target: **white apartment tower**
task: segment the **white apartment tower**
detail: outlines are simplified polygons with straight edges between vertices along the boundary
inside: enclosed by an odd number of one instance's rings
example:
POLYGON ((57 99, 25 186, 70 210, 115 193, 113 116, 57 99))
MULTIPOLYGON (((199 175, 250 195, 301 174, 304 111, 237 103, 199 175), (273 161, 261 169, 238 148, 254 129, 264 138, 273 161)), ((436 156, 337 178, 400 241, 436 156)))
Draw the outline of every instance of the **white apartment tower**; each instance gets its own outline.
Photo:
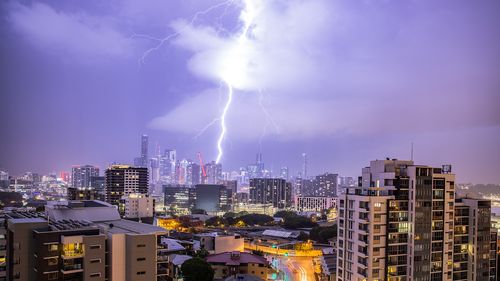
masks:
POLYGON ((338 258, 337 279, 341 281, 354 280, 422 281, 473 280, 495 280, 495 256, 493 242, 490 233, 492 229, 489 220, 490 206, 489 201, 472 199, 455 199, 455 175, 451 173, 451 166, 446 165, 441 168, 417 165, 410 161, 389 159, 372 161, 369 167, 363 168, 358 188, 350 188, 339 199, 338 238, 338 258), (456 209, 461 209, 460 214, 467 217, 457 219, 455 215, 456 209))

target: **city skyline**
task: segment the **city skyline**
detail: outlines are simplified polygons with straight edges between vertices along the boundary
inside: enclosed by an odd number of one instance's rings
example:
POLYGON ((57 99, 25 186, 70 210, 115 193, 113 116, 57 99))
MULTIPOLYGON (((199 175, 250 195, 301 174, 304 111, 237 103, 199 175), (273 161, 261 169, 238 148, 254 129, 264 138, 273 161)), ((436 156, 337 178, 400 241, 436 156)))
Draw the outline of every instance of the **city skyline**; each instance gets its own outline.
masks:
POLYGON ((499 2, 495 1, 472 3, 466 1, 377 3, 368 1, 360 3, 319 0, 306 3, 299 1, 206 1, 133 2, 113 1, 106 5, 96 1, 75 4, 52 1, 33 3, 5 2, 0 5, 0 33, 5 40, 0 46, 3 74, 0 80, 1 127, 4 137, 0 139, 0 169, 15 175, 28 171, 44 173, 66 171, 74 164, 93 164, 103 168, 112 163, 133 163, 134 158, 140 156, 140 135, 148 134, 150 157, 158 142, 161 147, 178 149, 182 157, 195 159, 199 151, 208 162, 217 158, 217 143, 221 130, 218 123, 199 134, 222 111, 227 92, 220 78, 227 74, 225 55, 242 31, 242 13, 250 2, 256 8, 248 37, 250 50, 234 60, 247 66, 233 75, 234 101, 227 114, 227 133, 222 143, 225 152, 221 161, 226 172, 252 163, 256 153, 263 152, 265 164, 277 173, 281 166, 289 166, 292 176, 302 169, 302 153, 307 153, 308 174, 315 175, 328 171, 350 176, 359 176, 359 167, 370 160, 390 158, 409 159, 413 142, 415 162, 436 166, 451 164, 459 182, 500 183, 500 115, 497 110, 500 103, 497 64, 500 60, 499 2), (159 46, 158 41, 173 34, 172 38, 159 46))

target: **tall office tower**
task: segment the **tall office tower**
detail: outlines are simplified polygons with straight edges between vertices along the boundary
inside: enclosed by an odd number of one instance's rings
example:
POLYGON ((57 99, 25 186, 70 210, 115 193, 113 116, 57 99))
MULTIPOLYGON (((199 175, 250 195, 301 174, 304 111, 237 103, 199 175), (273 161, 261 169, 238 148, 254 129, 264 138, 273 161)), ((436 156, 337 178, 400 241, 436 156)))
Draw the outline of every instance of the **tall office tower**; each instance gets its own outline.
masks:
POLYGON ((303 161, 302 177, 303 179, 307 179, 307 166, 308 164, 307 159, 307 155, 306 153, 302 153, 303 161))
POLYGON ((119 206, 120 204, 120 200, 123 195, 127 195, 135 193, 148 194, 148 169, 144 167, 135 167, 127 165, 112 165, 105 171, 106 197, 106 202, 119 206))
POLYGON ((258 178, 264 177, 265 168, 261 152, 260 151, 257 155, 256 160, 256 177, 260 177, 258 178))
POLYGON ((0 172, 0 189, 8 189, 9 187, 10 182, 9 178, 9 174, 7 172, 1 171, 0 172))
POLYGON ((71 182, 71 175, 70 173, 65 171, 61 171, 59 174, 59 178, 66 183, 70 184, 71 182))
POLYGON ((326 173, 321 175, 316 176, 314 180, 313 181, 313 194, 304 194, 304 196, 318 196, 323 197, 321 196, 330 197, 336 197, 337 195, 337 184, 338 174, 326 173))
POLYGON ((188 184, 187 182, 187 178, 188 168, 189 162, 185 159, 182 160, 178 162, 177 161, 175 172, 175 183, 181 185, 188 184))
POLYGON ((201 183, 201 172, 200 165, 197 164, 193 162, 189 162, 188 166, 187 167, 187 181, 186 179, 187 184, 192 185, 196 185, 201 183))
MULTIPOLYGON (((337 274, 338 280, 411 280, 415 281, 432 280, 453 280, 460 265, 458 261, 454 265, 454 243, 462 242, 455 234, 460 232, 461 228, 455 230, 454 225, 455 202, 454 185, 455 175, 451 173, 451 167, 447 165, 440 168, 418 165, 414 165, 412 161, 390 160, 373 160, 368 167, 363 169, 358 188, 349 188, 339 201, 339 227, 338 234, 339 256, 337 274)), ((490 231, 489 222, 482 222, 484 234, 479 233, 479 227, 470 228, 469 237, 480 236, 487 241, 482 259, 489 261, 490 239, 490 231)), ((489 275, 478 276, 473 277, 469 275, 465 280, 489 280, 489 275)), ((477 253, 478 249, 471 249, 469 244, 469 251, 477 253)), ((460 273, 456 276, 464 277, 460 273)))
POLYGON ((195 186, 195 191, 196 195, 195 206, 197 209, 201 209, 205 210, 208 214, 215 214, 221 212, 228 211, 230 208, 230 199, 231 195, 229 190, 223 185, 201 184, 195 186))
POLYGON ((222 166, 221 164, 217 164, 214 160, 209 163, 205 164, 205 169, 206 177, 201 181, 206 184, 218 184, 222 178, 222 166))
POLYGON ((150 167, 150 182, 153 184, 155 184, 159 182, 160 176, 160 166, 159 168, 160 163, 160 159, 158 157, 154 157, 150 159, 149 160, 149 166, 147 167, 150 167))
POLYGON ((250 179, 249 202, 252 204, 272 204, 276 208, 283 209, 292 206, 292 188, 291 183, 287 182, 283 179, 279 178, 256 178, 254 179, 250 179))
POLYGON ((307 179, 298 178, 294 181, 295 185, 295 193, 296 195, 305 196, 315 196, 316 193, 314 189, 315 188, 313 180, 307 179))
POLYGON ((280 178, 285 179, 287 182, 289 179, 289 171, 288 167, 285 166, 280 169, 280 178))
POLYGON ((141 153, 140 157, 141 161, 141 166, 144 167, 148 167, 148 155, 149 139, 148 135, 143 134, 141 137, 141 153))
POLYGON ((91 185, 91 178, 99 176, 99 168, 95 166, 88 165, 84 165, 82 166, 73 166, 72 169, 72 187, 79 188, 86 187, 90 187, 91 185))
POLYGON ((238 192, 238 184, 237 180, 225 180, 220 183, 223 185, 232 192, 233 196, 238 192))

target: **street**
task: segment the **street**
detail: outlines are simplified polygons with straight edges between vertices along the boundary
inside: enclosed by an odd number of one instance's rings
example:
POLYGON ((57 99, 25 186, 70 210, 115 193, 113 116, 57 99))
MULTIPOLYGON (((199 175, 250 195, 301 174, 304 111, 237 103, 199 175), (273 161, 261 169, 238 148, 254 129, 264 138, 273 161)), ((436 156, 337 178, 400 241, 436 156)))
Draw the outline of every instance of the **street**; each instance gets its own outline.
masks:
POLYGON ((308 281, 315 281, 314 266, 311 257, 306 257, 276 256, 268 255, 268 256, 272 263, 273 267, 277 269, 279 273, 276 279, 277 280, 291 281, 293 280, 308 281))

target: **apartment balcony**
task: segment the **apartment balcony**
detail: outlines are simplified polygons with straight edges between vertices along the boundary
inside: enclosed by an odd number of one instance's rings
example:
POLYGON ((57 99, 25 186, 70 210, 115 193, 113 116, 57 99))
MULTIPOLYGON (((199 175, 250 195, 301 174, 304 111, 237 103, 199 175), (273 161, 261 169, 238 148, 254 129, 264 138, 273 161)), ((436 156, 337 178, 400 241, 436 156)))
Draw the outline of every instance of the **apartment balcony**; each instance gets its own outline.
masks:
POLYGON ((165 262, 168 262, 169 256, 165 255, 161 255, 157 256, 157 261, 158 263, 163 262, 161 263, 165 262))
POLYGON ((84 256, 84 248, 83 244, 79 243, 71 243, 69 244, 64 244, 63 247, 63 251, 62 255, 61 255, 63 259, 72 259, 79 258, 84 256))
POLYGON ((81 272, 83 272, 83 268, 82 264, 72 264, 68 265, 64 265, 62 270, 60 271, 64 274, 71 274, 81 272))
POLYGON ((168 275, 169 271, 168 267, 166 266, 159 265, 157 268, 157 275, 159 276, 168 275))

